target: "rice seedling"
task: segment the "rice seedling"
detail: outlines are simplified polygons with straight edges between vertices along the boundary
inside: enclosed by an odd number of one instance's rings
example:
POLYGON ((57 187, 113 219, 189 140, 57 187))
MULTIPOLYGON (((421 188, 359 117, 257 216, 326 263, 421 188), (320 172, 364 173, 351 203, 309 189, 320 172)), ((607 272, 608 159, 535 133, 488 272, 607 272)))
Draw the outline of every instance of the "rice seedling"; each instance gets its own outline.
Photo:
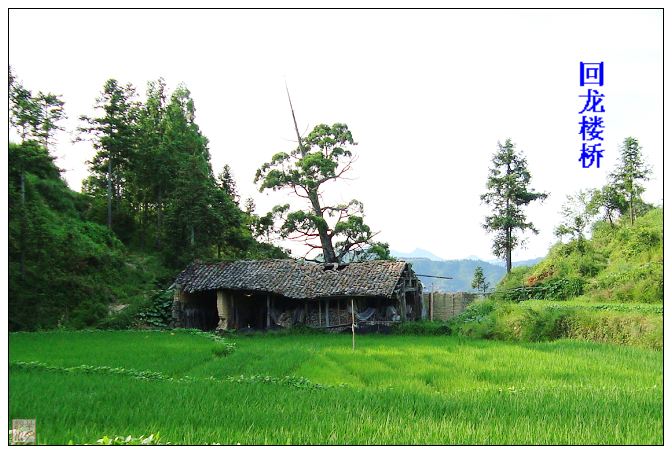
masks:
POLYGON ((162 444, 662 444, 662 353, 655 350, 568 340, 540 343, 488 341, 446 336, 360 336, 354 353, 347 335, 250 336, 225 341, 237 346, 224 356, 213 354, 213 339, 187 332, 91 332, 14 333, 10 335, 10 418, 36 418, 38 444, 94 444, 105 436, 120 440, 160 433, 162 444))

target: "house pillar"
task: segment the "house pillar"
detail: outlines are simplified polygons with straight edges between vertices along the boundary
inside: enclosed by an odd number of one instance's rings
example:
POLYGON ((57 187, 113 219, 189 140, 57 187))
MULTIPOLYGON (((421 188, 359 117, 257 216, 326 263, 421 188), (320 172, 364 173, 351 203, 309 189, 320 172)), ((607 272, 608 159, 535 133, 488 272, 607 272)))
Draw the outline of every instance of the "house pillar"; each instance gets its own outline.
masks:
POLYGON ((175 328, 180 328, 184 327, 183 313, 184 304, 185 300, 185 296, 180 285, 175 285, 174 289, 172 310, 171 317, 171 326, 175 328))
POLYGON ((232 295, 228 293, 223 290, 217 290, 217 310, 219 318, 219 322, 216 330, 225 330, 231 328, 231 309, 232 295))

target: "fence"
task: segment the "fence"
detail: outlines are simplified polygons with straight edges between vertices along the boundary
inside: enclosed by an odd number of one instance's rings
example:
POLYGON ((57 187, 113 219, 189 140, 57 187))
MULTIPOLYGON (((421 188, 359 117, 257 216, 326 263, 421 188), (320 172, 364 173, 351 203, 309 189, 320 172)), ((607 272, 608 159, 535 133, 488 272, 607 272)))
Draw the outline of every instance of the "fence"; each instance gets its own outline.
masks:
POLYGON ((477 299, 481 298, 480 294, 464 292, 448 293, 443 293, 436 292, 432 293, 426 293, 423 295, 424 305, 427 309, 427 319, 432 320, 440 320, 444 321, 458 315, 463 312, 470 303, 477 299))

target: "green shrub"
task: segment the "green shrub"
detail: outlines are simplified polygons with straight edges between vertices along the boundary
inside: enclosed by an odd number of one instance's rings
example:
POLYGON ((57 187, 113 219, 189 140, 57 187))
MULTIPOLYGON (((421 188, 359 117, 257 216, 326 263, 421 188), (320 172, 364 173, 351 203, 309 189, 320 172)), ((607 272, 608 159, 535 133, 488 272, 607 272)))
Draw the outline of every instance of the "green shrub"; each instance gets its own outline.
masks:
POLYGON ((172 316, 173 294, 172 290, 158 290, 153 293, 151 297, 148 305, 137 313, 137 318, 139 322, 154 328, 167 328, 171 322, 172 316))
POLYGON ((451 332, 463 336, 478 338, 492 338, 494 326, 495 321, 493 317, 493 313, 497 305, 493 300, 489 299, 481 302, 471 304, 460 314, 449 321, 451 332))
POLYGON ((450 327, 447 322, 437 321, 413 321, 411 322, 405 322, 393 325, 392 330, 393 334, 408 335, 448 335, 452 333, 450 327))
POLYGON ((506 290, 499 290, 494 293, 495 300, 503 302, 518 302, 531 299, 552 300, 566 300, 578 296, 582 294, 585 283, 584 279, 567 277, 565 278, 554 278, 538 285, 530 286, 523 286, 506 290))

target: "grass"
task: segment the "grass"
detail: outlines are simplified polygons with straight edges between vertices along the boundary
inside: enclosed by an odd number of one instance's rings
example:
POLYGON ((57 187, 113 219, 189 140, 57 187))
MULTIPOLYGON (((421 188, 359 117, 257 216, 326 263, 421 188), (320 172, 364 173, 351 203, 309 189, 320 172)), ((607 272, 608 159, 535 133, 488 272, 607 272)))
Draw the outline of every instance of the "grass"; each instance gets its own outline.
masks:
POLYGON ((519 303, 490 300, 471 304, 464 312, 448 322, 452 333, 468 337, 512 341, 549 341, 563 338, 644 347, 660 350, 663 348, 663 304, 594 303, 586 297, 567 301, 529 300, 519 303))
POLYGON ((137 436, 160 432, 162 441, 178 444, 662 444, 662 352, 652 350, 569 340, 541 343, 510 343, 445 336, 358 336, 356 352, 352 352, 348 335, 255 336, 230 339, 237 345, 222 356, 212 339, 184 331, 81 332, 14 333, 10 335, 10 418, 36 418, 39 444, 92 443, 103 436, 137 436), (33 361, 54 367, 23 367, 18 363, 33 361), (300 385, 303 383, 321 384, 325 387, 300 385), (85 369, 81 365, 101 367, 85 369))

